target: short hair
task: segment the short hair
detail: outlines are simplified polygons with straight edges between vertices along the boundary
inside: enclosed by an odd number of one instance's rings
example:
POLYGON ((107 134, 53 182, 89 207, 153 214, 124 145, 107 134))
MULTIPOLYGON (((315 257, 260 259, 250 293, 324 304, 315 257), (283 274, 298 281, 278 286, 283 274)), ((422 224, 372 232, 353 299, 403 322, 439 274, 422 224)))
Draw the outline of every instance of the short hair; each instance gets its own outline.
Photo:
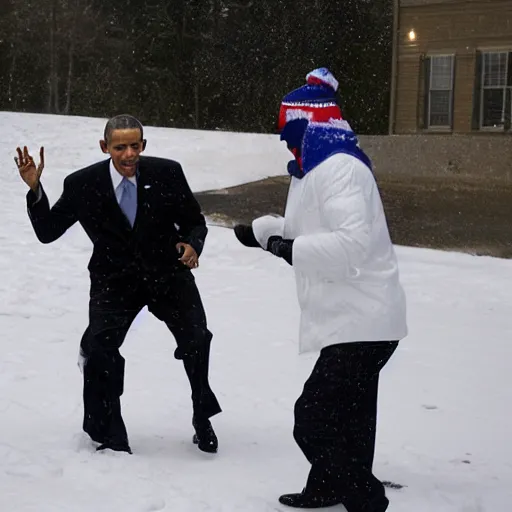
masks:
POLYGON ((104 139, 107 143, 114 130, 137 129, 141 132, 141 141, 143 138, 143 127, 140 121, 134 117, 130 115, 126 114, 123 114, 110 118, 106 124, 104 131, 104 139))

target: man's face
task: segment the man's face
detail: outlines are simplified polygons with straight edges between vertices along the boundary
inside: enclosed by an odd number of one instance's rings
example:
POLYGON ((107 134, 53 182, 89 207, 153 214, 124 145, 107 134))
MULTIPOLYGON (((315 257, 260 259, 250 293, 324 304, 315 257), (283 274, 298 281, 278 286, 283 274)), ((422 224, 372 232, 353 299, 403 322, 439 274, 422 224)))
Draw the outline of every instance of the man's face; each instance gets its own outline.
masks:
POLYGON ((140 153, 144 150, 144 143, 141 137, 141 133, 139 129, 121 129, 113 131, 108 141, 101 141, 100 144, 104 153, 110 153, 114 165, 117 171, 122 175, 127 177, 131 177, 135 175, 140 153))

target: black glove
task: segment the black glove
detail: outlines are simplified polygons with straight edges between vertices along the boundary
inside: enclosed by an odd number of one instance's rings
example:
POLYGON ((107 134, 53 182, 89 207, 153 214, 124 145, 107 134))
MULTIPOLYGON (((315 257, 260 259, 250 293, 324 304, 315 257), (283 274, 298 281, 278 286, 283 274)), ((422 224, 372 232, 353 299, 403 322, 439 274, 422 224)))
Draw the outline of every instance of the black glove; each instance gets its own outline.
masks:
POLYGON ((293 240, 288 239, 284 239, 280 236, 271 236, 268 240, 267 246, 267 250, 276 256, 282 258, 290 265, 292 265, 293 240))
POLYGON ((245 225, 239 224, 234 227, 234 231, 235 235, 240 242, 245 246, 250 247, 255 247, 262 248, 256 239, 251 225, 245 225))

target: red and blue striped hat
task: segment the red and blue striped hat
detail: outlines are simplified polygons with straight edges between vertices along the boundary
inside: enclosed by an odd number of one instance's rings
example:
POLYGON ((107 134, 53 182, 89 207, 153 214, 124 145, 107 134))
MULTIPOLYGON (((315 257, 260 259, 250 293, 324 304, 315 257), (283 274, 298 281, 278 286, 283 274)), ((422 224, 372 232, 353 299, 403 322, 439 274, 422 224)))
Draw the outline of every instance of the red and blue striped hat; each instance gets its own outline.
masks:
POLYGON ((326 122, 332 119, 342 119, 341 110, 336 101, 336 93, 339 83, 327 68, 317 68, 306 75, 306 85, 294 90, 285 96, 282 101, 279 115, 278 126, 278 132, 282 131, 286 123, 294 119, 300 119, 304 118, 316 122, 326 122))

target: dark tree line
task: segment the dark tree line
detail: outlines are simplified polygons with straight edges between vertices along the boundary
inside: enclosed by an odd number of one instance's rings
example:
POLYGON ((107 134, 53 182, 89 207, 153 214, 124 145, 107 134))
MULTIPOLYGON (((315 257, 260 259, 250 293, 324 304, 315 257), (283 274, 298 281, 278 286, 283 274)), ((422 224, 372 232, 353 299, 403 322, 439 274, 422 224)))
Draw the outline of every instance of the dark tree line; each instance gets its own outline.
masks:
POLYGON ((303 84, 306 73, 315 67, 328 66, 340 82, 339 99, 346 117, 360 133, 385 133, 387 129, 391 52, 391 1, 384 0, 131 0, 0 0, 0 110, 50 113, 105 117, 124 112, 131 112, 148 125, 261 132, 274 132, 279 103, 285 93, 303 84))

